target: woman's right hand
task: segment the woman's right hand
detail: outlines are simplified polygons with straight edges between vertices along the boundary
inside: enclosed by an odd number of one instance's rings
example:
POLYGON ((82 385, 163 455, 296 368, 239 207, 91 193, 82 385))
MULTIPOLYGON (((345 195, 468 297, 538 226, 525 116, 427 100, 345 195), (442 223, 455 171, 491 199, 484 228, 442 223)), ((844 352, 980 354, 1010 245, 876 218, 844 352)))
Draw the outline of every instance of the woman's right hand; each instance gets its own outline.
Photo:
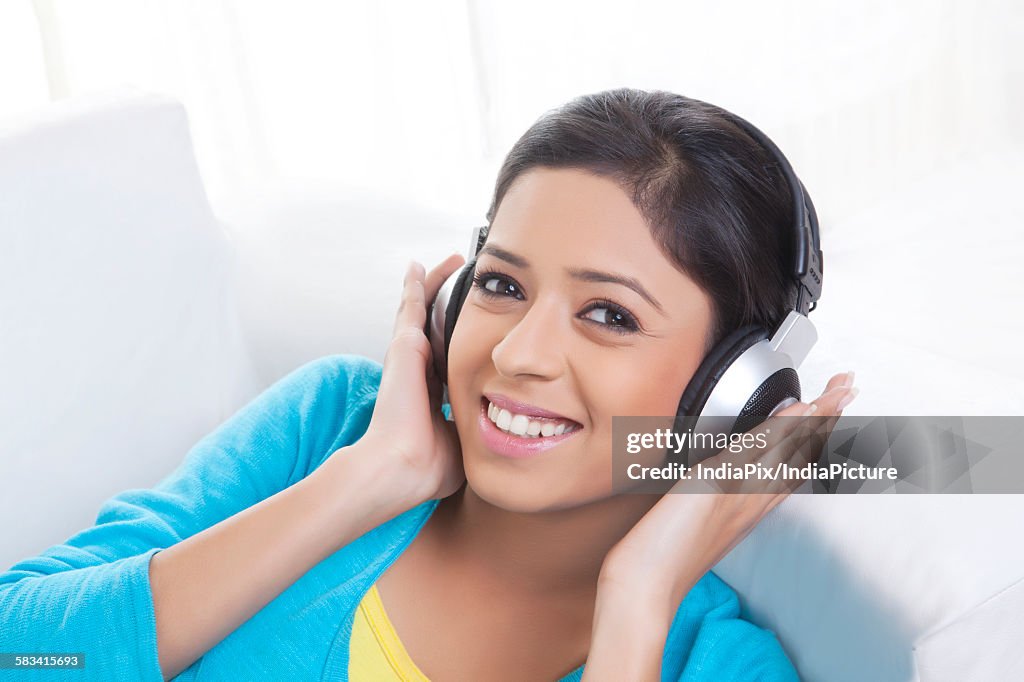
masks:
POLYGON ((431 345, 424 331, 428 310, 442 285, 466 260, 454 253, 426 274, 421 263, 412 261, 406 271, 401 302, 395 321, 392 339, 386 352, 375 408, 368 429, 357 445, 371 457, 390 460, 388 477, 397 493, 414 503, 447 497, 457 491, 465 480, 459 439, 454 424, 445 420, 441 410, 443 388, 434 368, 431 345))

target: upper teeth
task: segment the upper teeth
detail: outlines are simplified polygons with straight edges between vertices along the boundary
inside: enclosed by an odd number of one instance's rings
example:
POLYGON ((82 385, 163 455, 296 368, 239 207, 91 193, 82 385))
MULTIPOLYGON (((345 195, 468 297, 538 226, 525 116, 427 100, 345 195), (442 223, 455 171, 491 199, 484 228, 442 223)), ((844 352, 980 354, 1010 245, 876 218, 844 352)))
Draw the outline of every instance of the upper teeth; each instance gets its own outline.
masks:
POLYGON ((575 424, 568 420, 555 420, 532 418, 526 415, 513 413, 506 409, 500 408, 489 402, 488 407, 488 417, 496 424, 499 429, 517 436, 532 438, 543 436, 561 435, 567 430, 571 431, 576 429, 575 424))

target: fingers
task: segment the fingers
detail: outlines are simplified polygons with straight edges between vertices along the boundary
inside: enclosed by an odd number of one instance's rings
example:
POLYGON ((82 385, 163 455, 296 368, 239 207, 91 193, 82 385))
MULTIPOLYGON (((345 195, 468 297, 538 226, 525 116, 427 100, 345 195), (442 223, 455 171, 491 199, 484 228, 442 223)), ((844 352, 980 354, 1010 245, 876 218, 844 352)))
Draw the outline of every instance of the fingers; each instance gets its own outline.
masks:
POLYGON ((823 393, 842 386, 852 387, 853 385, 855 373, 852 371, 847 372, 835 375, 829 380, 823 393))
POLYGON ((427 303, 432 302, 446 279, 466 262, 460 254, 452 254, 429 272, 425 274, 423 265, 416 261, 411 261, 406 270, 401 301, 393 331, 393 337, 409 327, 414 327, 420 330, 425 328, 427 312, 427 303))
MULTIPOLYGON (((772 434, 763 449, 752 451, 752 459, 766 468, 776 468, 782 462, 796 469, 816 461, 829 439, 843 408, 856 397, 858 390, 853 386, 854 372, 847 372, 835 375, 829 380, 822 395, 809 403, 798 402, 777 413, 760 426, 772 434)), ((777 482, 761 488, 766 492, 786 492, 796 487, 791 485, 781 485, 777 482)), ((755 488, 759 486, 743 485, 743 489, 755 488)))
POLYGON ((818 406, 814 416, 837 415, 859 394, 859 389, 853 385, 854 371, 834 375, 828 382, 825 391, 816 399, 809 403, 797 402, 778 412, 774 416, 798 416, 811 404, 818 406))
POLYGON ((755 451, 755 460, 763 466, 770 468, 784 462, 792 465, 803 460, 805 453, 800 449, 811 435, 818 431, 821 421, 816 411, 809 414, 789 416, 780 419, 772 418, 771 437, 766 439, 766 446, 763 450, 755 451))
POLYGON ((397 336, 409 328, 422 330, 425 324, 426 316, 426 298, 424 286, 424 281, 425 274, 422 265, 412 260, 406 270, 400 304, 393 330, 393 336, 397 336))
MULTIPOLYGON (((797 403, 769 418, 746 433, 741 442, 737 442, 736 447, 728 447, 716 455, 701 461, 701 467, 714 468, 724 463, 733 466, 763 465, 777 461, 789 460, 802 436, 810 430, 809 424, 810 416, 803 413, 813 406, 797 403)), ((714 488, 724 492, 756 492, 764 489, 765 483, 754 478, 747 480, 744 476, 736 479, 715 480, 713 484, 714 488)))
POLYGON ((853 384, 853 371, 832 376, 821 396, 809 403, 797 402, 780 411, 748 432, 761 446, 743 447, 741 452, 734 453, 727 450, 705 461, 704 466, 712 466, 724 462, 740 466, 757 465, 757 471, 775 471, 774 477, 744 477, 731 481, 714 481, 713 487, 720 491, 750 495, 767 495, 771 500, 768 509, 774 508, 782 499, 799 487, 802 482, 799 478, 781 477, 779 465, 784 464, 793 469, 798 469, 818 461, 844 408, 856 397, 859 391, 853 384))
POLYGON ((465 258, 456 253, 449 256, 426 275, 424 286, 426 299, 429 301, 433 301, 441 287, 448 277, 465 264, 465 258))
POLYGON ((858 396, 859 390, 857 387, 841 385, 827 390, 812 403, 818 406, 817 415, 837 415, 858 396))
POLYGON ((860 390, 852 386, 852 372, 834 376, 828 383, 825 392, 809 404, 797 403, 779 412, 776 416, 791 417, 783 422, 790 422, 795 427, 799 424, 800 428, 799 433, 787 428, 780 431, 788 438, 795 438, 802 444, 807 442, 817 447, 804 453, 800 448, 792 453, 797 456, 790 458, 794 463, 801 464, 814 461, 814 457, 807 461, 807 455, 819 452, 829 438, 842 410, 857 396, 860 390), (814 412, 803 420, 791 419, 812 405, 816 408, 814 412))
MULTIPOLYGON (((807 428, 803 428, 786 435, 790 446, 781 448, 764 459, 765 463, 769 465, 785 461, 791 466, 800 467, 816 461, 825 447, 844 408, 855 399, 859 391, 853 384, 854 375, 853 371, 833 376, 827 384, 823 394, 810 403, 817 408, 811 417, 804 419, 807 428)), ((777 413, 779 417, 790 414, 799 414, 801 402, 777 413)), ((795 487, 776 483, 772 485, 772 490, 787 489, 795 487)))
POLYGON ((833 417, 820 418, 814 417, 808 419, 808 423, 795 431, 786 443, 760 462, 766 469, 775 471, 774 478, 769 478, 764 482, 763 491, 767 493, 787 495, 794 491, 802 485, 803 479, 793 476, 786 476, 779 465, 784 463, 790 470, 799 470, 818 461, 830 433, 830 428, 826 430, 822 422, 837 418, 833 417))

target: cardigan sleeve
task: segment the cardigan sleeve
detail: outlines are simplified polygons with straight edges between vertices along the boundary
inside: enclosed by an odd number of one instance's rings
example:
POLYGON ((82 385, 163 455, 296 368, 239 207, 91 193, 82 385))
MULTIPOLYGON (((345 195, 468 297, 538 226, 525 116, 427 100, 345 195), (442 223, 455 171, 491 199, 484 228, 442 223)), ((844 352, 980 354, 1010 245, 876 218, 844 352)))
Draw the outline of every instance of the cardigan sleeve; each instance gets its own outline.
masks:
MULTIPOLYGON (((222 521, 304 478, 335 450, 356 441, 366 431, 379 384, 381 365, 356 356, 332 355, 305 364, 271 386, 194 446, 177 469, 151 489, 126 490, 103 503, 95 524, 36 556, 24 559, 0 575, 0 653, 76 653, 84 656, 84 669, 73 673, 86 679, 119 679, 127 675, 148 680, 161 680, 157 654, 155 620, 148 566, 153 554, 222 521)), ((66 676, 67 670, 50 670, 49 675, 66 676)))
POLYGON ((705 613, 698 627, 681 674, 677 679, 681 682, 710 682, 728 679, 732 682, 799 682, 797 671, 773 633, 741 618, 738 598, 735 592, 712 573, 706 575, 708 588, 702 597, 714 604, 705 613))
POLYGON ((724 680, 739 682, 799 682, 798 674, 773 633, 738 617, 707 622, 702 626, 681 678, 681 682, 724 680))

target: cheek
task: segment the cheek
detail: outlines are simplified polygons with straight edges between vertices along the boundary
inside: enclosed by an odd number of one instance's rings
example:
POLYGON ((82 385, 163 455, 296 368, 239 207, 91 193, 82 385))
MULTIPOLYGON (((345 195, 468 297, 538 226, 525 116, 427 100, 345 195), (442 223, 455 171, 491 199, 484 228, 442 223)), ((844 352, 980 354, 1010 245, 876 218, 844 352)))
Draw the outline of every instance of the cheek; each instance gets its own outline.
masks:
POLYGON ((451 339, 448 352, 449 378, 456 382, 460 378, 465 378, 481 367, 483 362, 490 362, 490 355, 494 347, 501 337, 502 331, 492 316, 481 315, 467 302, 461 312, 451 339))
POLYGON ((594 417, 600 421, 595 428, 611 430, 613 416, 663 416, 674 415, 686 385, 699 363, 700 358, 686 358, 678 362, 658 356, 650 356, 641 360, 634 357, 620 366, 614 366, 605 361, 600 372, 589 373, 586 392, 594 409, 594 417))
POLYGON ((492 364, 491 353, 503 337, 504 331, 499 321, 493 316, 483 315, 471 308, 471 304, 467 301, 458 319, 448 350, 448 379, 449 397, 457 424, 475 425, 479 404, 479 392, 492 364))

